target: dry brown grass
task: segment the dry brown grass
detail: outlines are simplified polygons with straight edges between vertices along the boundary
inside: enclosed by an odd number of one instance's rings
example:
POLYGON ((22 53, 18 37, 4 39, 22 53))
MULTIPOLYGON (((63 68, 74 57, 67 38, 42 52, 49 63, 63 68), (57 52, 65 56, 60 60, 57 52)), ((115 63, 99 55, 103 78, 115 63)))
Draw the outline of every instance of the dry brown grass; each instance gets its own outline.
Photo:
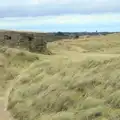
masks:
MULTIPOLYGON (((13 78, 12 85, 9 92, 7 102, 7 108, 10 112, 12 116, 18 120, 120 120, 120 77, 119 73, 120 69, 120 53, 119 55, 120 47, 120 37, 119 33, 114 35, 103 36, 95 37, 97 36, 90 37, 86 39, 81 38, 78 40, 69 41, 67 40, 50 43, 48 47, 55 54, 50 56, 37 54, 28 53, 24 51, 16 54, 15 56, 10 54, 9 57, 12 61, 11 66, 13 66, 19 71, 19 75, 13 78)), ((3 55, 8 55, 8 53, 4 52, 3 55)))

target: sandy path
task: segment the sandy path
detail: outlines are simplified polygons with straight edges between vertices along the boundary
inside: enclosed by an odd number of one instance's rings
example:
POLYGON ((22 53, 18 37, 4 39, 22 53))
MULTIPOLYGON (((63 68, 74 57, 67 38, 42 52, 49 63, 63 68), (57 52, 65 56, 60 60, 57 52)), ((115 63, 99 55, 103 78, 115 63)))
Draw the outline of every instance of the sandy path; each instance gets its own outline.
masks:
POLYGON ((0 120, 10 120, 9 117, 8 113, 7 112, 6 110, 5 112, 4 99, 2 98, 0 98, 0 120))
POLYGON ((64 52, 64 54, 63 55, 71 59, 72 60, 79 61, 77 60, 82 60, 88 58, 93 58, 97 60, 97 59, 101 60, 99 59, 108 59, 118 57, 120 57, 120 54, 113 54, 99 53, 82 53, 71 51, 69 52, 64 52))

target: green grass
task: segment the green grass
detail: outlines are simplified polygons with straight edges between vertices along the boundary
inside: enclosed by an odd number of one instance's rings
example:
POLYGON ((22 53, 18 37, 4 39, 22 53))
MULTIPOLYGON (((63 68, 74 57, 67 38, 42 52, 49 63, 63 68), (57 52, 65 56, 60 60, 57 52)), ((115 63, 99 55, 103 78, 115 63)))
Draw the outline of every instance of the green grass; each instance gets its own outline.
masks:
MULTIPOLYGON (((10 70, 14 67, 13 72, 14 73, 12 77, 7 76, 7 80, 11 77, 11 82, 8 82, 9 87, 6 105, 7 109, 16 120, 120 120, 120 73, 119 75, 120 68, 120 57, 119 53, 120 49, 120 40, 119 42, 120 35, 118 34, 116 35, 112 35, 96 37, 91 37, 86 40, 81 39, 72 41, 61 41, 49 43, 48 48, 55 54, 50 56, 47 55, 35 54, 15 49, 11 49, 14 52, 8 52, 10 49, 6 47, 6 50, 0 49, 1 53, 6 57, 8 57, 7 61, 7 65, 10 70)), ((3 85, 6 80, 6 79, 3 79, 3 85)))

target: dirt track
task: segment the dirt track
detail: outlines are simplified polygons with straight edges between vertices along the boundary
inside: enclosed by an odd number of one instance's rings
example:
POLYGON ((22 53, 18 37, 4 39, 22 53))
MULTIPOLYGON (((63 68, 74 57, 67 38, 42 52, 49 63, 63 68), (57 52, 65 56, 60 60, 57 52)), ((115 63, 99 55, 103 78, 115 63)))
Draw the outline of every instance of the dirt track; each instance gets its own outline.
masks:
POLYGON ((0 98, 0 120, 10 120, 9 117, 8 113, 5 111, 4 100, 3 98, 0 98))

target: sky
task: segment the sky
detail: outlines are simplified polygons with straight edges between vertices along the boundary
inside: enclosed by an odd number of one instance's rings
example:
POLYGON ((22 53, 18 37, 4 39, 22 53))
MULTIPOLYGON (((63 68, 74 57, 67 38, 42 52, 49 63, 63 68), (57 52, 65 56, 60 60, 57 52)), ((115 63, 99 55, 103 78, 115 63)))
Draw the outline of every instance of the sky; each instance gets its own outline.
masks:
POLYGON ((0 29, 24 30, 38 31, 47 32, 55 32, 60 31, 67 32, 71 32, 92 31, 116 31, 114 32, 120 31, 120 0, 4 0, 0 0, 0 29))

